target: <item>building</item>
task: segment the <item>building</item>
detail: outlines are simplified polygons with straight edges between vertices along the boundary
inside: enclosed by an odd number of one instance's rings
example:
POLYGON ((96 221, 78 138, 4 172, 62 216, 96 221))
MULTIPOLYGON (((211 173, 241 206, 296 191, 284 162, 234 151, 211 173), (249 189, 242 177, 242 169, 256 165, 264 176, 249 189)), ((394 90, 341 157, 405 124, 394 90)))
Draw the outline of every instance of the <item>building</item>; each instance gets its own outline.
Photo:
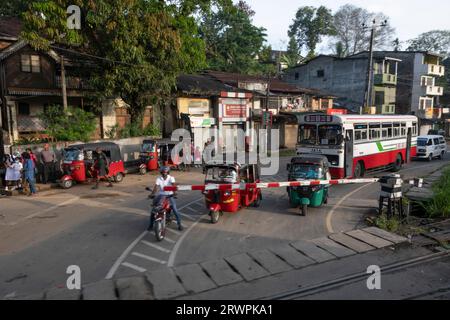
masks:
POLYGON ((266 128, 275 129, 279 129, 280 137, 280 147, 295 148, 297 133, 297 121, 295 116, 289 116, 288 113, 293 112, 325 112, 333 107, 333 102, 334 96, 318 90, 303 88, 293 85, 276 78, 271 78, 260 76, 254 76, 232 73, 213 71, 207 71, 204 75, 221 83, 239 90, 245 90, 252 93, 252 113, 251 117, 256 131, 266 128), (268 118, 270 123, 266 122, 268 118))
MULTIPOLYGON (((421 134, 426 134, 431 127, 441 121, 442 111, 440 100, 444 93, 444 88, 438 85, 438 78, 443 77, 445 73, 445 68, 442 64, 443 56, 435 53, 424 51, 384 51, 376 53, 400 59, 401 61, 398 67, 398 78, 396 104, 398 114, 413 114, 417 116, 421 119, 421 134)), ((361 53, 354 56, 367 56, 367 53, 361 53)))
MULTIPOLYGON (((343 58, 327 55, 320 55, 303 64, 286 70, 282 80, 297 86, 325 91, 337 97, 336 100, 338 106, 358 112, 364 104, 367 85, 367 78, 368 60, 367 56, 359 55, 343 58)), ((397 75, 400 59, 383 53, 376 52, 374 55, 373 89, 371 93, 373 103, 370 110, 371 113, 384 114, 392 114, 396 113, 396 97, 397 75)))

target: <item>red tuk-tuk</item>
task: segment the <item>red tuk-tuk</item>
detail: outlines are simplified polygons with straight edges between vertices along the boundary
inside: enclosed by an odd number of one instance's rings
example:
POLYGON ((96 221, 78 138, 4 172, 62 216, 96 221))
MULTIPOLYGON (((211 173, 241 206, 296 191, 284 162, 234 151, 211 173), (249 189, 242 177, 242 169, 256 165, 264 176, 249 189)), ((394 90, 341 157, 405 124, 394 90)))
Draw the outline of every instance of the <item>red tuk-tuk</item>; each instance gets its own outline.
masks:
POLYGON ((139 173, 143 175, 148 171, 156 170, 160 167, 165 166, 169 167, 175 170, 184 170, 185 166, 183 162, 183 155, 176 155, 176 158, 172 158, 172 152, 175 147, 179 142, 168 139, 161 139, 159 140, 144 140, 141 147, 140 160, 139 173))
POLYGON ((109 142, 82 144, 70 146, 64 149, 62 169, 64 173, 63 177, 61 179, 61 185, 64 189, 68 189, 72 187, 74 183, 80 183, 89 182, 97 178, 97 172, 92 169, 95 163, 95 159, 94 154, 97 148, 100 148, 109 160, 108 176, 114 178, 114 181, 118 183, 124 180, 125 170, 119 146, 117 144, 109 142))
MULTIPOLYGON (((246 188, 243 190, 238 189, 232 190, 207 190, 204 192, 206 205, 209 211, 211 222, 214 224, 218 222, 220 216, 225 212, 234 213, 238 211, 243 207, 248 207, 252 205, 257 208, 262 200, 262 196, 261 189, 257 188, 246 188)), ((240 165, 236 163, 226 163, 224 164, 212 164, 206 165, 205 169, 206 175, 205 180, 205 184, 221 184, 260 183, 259 172, 259 167, 256 165, 240 165)))
POLYGON ((140 158, 140 162, 139 173, 143 175, 147 173, 147 171, 153 171, 159 169, 159 164, 158 145, 157 140, 144 140, 141 147, 140 158))

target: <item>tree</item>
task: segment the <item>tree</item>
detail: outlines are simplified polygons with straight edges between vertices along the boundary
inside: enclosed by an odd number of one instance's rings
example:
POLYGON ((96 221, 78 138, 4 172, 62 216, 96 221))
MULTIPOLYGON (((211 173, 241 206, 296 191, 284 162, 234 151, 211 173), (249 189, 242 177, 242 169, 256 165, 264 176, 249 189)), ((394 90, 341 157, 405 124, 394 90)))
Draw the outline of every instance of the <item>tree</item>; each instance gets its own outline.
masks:
POLYGON ((265 29, 254 26, 251 18, 254 13, 248 5, 242 0, 235 6, 231 0, 226 0, 214 9, 208 12, 205 11, 200 18, 200 34, 206 45, 206 55, 208 67, 213 70, 251 74, 258 73, 263 73, 265 67, 260 64, 258 60, 263 50, 266 36, 265 29))
POLYGON ((305 6, 298 9, 295 18, 289 28, 288 36, 295 39, 300 50, 306 49, 308 52, 307 56, 310 58, 314 56, 317 45, 320 43, 322 36, 325 36, 334 34, 334 29, 332 23, 332 14, 330 10, 323 6, 316 8, 309 6, 305 6))
POLYGON ((289 68, 293 67, 299 64, 303 59, 300 53, 300 48, 299 50, 298 44, 295 38, 291 36, 288 44, 287 51, 285 55, 283 55, 282 60, 285 64, 286 63, 289 68))
POLYGON ((338 41, 335 45, 336 56, 340 58, 342 58, 346 56, 347 54, 347 52, 345 51, 343 43, 340 41, 338 41))
MULTIPOLYGON (((331 46, 336 47, 337 43, 342 42, 343 50, 347 55, 352 55, 369 49, 370 41, 370 32, 369 32, 363 28, 363 24, 369 25, 371 28, 372 21, 375 20, 378 24, 389 19, 382 13, 374 13, 370 12, 365 9, 357 7, 349 4, 343 6, 334 14, 333 25, 335 32, 331 46)), ((388 21, 386 27, 378 27, 374 35, 374 50, 382 49, 391 45, 394 32, 388 21)))
POLYGON ((409 45, 407 49, 409 51, 415 51, 419 50, 436 52, 448 56, 450 55, 450 30, 433 30, 420 35, 416 38, 412 39, 407 42, 409 45))
POLYGON ((120 96, 130 107, 130 113, 133 122, 140 122, 146 106, 150 104, 156 105, 159 99, 169 94, 176 84, 176 77, 183 72, 192 72, 205 66, 205 44, 198 36, 198 29, 193 14, 208 7, 210 2, 205 0, 200 1, 186 0, 182 1, 134 0, 123 1, 119 0, 43 0, 32 2, 29 9, 24 15, 24 31, 22 35, 33 47, 44 50, 55 46, 64 48, 76 46, 77 50, 92 57, 98 67, 91 70, 92 84, 100 97, 120 96), (69 4, 76 4, 81 8, 83 19, 81 30, 68 30, 66 20, 66 9, 69 4))

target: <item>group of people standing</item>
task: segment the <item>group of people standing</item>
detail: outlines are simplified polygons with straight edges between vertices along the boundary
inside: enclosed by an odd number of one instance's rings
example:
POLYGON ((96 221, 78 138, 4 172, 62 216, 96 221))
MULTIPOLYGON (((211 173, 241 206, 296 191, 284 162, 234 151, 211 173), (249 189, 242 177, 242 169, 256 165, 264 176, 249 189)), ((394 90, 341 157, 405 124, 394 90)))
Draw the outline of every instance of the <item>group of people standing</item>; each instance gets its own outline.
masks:
POLYGON ((36 195, 37 191, 35 186, 36 180, 35 182, 36 168, 37 158, 30 149, 25 150, 27 151, 21 154, 17 152, 12 155, 6 154, 3 160, 2 171, 2 179, 5 186, 6 191, 10 190, 12 191, 17 189, 22 190, 25 183, 29 185, 30 191, 30 195, 32 196, 36 195))
POLYGON ((49 145, 45 144, 43 150, 39 153, 39 157, 28 147, 24 153, 17 152, 10 154, 6 154, 0 166, 0 175, 1 185, 5 187, 5 191, 12 191, 17 189, 22 190, 25 184, 29 185, 30 195, 36 195, 36 177, 38 177, 40 182, 47 184, 48 182, 55 181, 56 175, 56 171, 55 167, 56 163, 56 158, 55 153, 51 150, 49 145))

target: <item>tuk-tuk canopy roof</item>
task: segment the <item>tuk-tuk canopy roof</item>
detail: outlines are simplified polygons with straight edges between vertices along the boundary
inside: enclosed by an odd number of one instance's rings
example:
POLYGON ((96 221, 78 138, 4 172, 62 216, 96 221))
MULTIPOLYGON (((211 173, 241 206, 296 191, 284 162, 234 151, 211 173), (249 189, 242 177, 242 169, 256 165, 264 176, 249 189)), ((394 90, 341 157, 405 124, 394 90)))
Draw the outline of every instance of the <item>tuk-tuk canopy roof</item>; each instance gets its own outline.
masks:
POLYGON ((327 157, 323 155, 304 155, 296 157, 295 157, 291 159, 291 164, 314 164, 322 166, 329 166, 329 163, 327 157))
POLYGON ((101 142, 97 143, 92 143, 82 144, 72 145, 65 149, 69 149, 90 150, 94 151, 98 148, 105 152, 108 152, 110 160, 113 161, 118 161, 122 160, 121 153, 120 149, 118 145, 112 142, 101 142))

